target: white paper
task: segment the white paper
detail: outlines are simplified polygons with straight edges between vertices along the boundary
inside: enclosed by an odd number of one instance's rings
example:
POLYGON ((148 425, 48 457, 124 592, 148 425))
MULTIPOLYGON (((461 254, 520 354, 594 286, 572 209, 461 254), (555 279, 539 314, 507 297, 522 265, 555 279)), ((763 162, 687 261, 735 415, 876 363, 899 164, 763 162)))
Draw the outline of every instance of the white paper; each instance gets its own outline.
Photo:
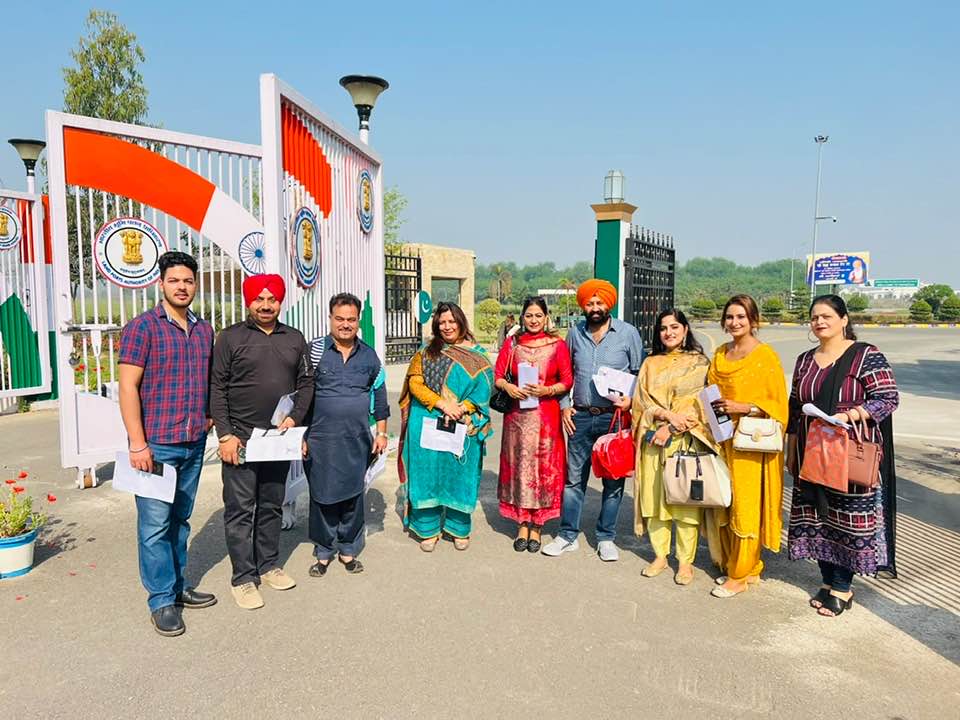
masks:
MULTIPOLYGON (((528 385, 535 385, 539 384, 539 372, 538 367, 530 363, 524 362, 518 363, 518 372, 517 385, 522 390, 528 385)), ((525 399, 519 400, 518 404, 520 409, 531 409, 539 406, 539 398, 531 396, 525 399)))
POLYGON ((466 434, 466 425, 462 423, 456 423, 455 432, 451 433, 437 429, 437 417, 424 417, 422 423, 420 442, 422 448, 445 452, 450 452, 459 458, 463 453, 466 434))
POLYGON ((294 407, 294 402, 295 392, 281 396, 271 418, 271 424, 275 427, 279 426, 283 421, 292 411, 294 407))
POLYGON ((850 429, 850 425, 834 418, 827 414, 815 405, 811 403, 807 403, 802 406, 802 412, 808 416, 818 418, 832 425, 842 427, 846 429, 850 429))
POLYGON ((307 478, 302 460, 302 458, 291 462, 286 481, 285 490, 284 505, 294 503, 301 493, 307 489, 307 478))
POLYGON ((176 490, 177 473, 173 466, 163 463, 162 476, 136 470, 131 466, 128 452, 121 451, 116 453, 114 473, 112 483, 114 489, 131 493, 141 497, 157 499, 169 503, 173 502, 176 490))
POLYGON ((632 397, 634 392, 636 376, 628 372, 603 366, 598 369, 597 374, 593 376, 594 383, 599 394, 614 402, 626 397, 632 397))
POLYGON ((245 462, 280 461, 293 461, 302 459, 302 441, 307 428, 304 426, 284 430, 255 428, 245 446, 245 462))
POLYGON ((734 433, 734 426, 732 421, 728 419, 722 423, 720 423, 711 403, 722 398, 717 384, 706 386, 698 395, 699 399, 706 417, 714 440, 719 443, 727 440, 733 437, 734 433))

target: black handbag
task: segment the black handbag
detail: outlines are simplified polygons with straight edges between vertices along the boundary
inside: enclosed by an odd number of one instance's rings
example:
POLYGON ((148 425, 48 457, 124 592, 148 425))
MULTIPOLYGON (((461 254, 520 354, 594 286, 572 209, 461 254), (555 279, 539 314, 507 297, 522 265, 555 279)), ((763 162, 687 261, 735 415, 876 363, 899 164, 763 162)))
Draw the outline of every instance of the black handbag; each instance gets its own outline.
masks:
MULTIPOLYGON (((496 388, 492 394, 489 405, 491 409, 504 414, 510 411, 513 407, 514 399, 503 389, 496 388)), ((509 383, 513 384, 512 370, 512 360, 515 347, 515 341, 511 339, 511 347, 504 378, 509 383)))

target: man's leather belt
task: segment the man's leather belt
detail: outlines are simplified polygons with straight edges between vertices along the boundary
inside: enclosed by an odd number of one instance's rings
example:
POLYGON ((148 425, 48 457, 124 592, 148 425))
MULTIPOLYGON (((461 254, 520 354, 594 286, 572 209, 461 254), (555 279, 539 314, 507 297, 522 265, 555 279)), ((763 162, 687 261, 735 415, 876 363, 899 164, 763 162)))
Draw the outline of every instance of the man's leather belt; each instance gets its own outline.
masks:
POLYGON ((595 416, 612 413, 616 410, 615 406, 600 407, 590 406, 576 406, 575 404, 574 409, 578 411, 585 412, 595 416))

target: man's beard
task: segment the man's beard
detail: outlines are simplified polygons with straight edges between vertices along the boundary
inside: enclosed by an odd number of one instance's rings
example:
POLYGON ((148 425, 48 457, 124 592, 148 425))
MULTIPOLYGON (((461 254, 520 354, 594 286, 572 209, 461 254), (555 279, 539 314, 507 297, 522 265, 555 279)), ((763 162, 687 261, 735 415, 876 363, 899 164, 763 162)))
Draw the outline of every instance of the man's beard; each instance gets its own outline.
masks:
POLYGON ((584 315, 589 325, 600 325, 606 322, 610 315, 609 311, 595 311, 591 312, 584 312, 584 315))

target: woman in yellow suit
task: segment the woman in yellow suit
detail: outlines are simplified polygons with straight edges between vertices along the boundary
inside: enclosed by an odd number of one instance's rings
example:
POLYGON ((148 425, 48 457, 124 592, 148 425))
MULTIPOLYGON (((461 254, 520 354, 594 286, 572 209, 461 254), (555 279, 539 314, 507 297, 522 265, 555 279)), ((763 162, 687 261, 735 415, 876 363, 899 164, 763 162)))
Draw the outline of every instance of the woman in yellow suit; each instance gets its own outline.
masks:
MULTIPOLYGON (((731 474, 733 501, 728 511, 719 510, 710 515, 717 525, 708 532, 712 555, 719 563, 723 572, 711 594, 722 599, 744 592, 749 585, 758 583, 764 566, 760 556, 762 547, 778 553, 781 542, 782 518, 783 454, 742 451, 734 448, 732 439, 721 443, 721 452, 731 474)), ((756 302, 749 295, 734 295, 725 305, 721 318, 722 326, 732 339, 716 349, 706 381, 719 387, 721 398, 713 403, 714 409, 729 416, 735 421, 745 416, 772 418, 785 425, 788 412, 785 377, 780 361, 774 350, 756 338, 760 320, 756 302)))

